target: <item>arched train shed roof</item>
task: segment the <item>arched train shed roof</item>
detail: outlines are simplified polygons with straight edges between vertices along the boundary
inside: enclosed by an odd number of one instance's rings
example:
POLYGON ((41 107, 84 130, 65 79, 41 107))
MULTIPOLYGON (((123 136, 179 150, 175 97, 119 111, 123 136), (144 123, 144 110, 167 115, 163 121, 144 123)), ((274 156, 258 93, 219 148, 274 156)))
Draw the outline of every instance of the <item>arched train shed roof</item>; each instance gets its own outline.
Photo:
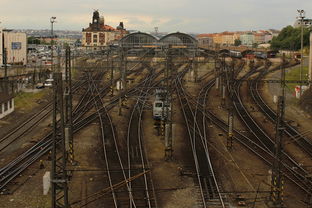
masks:
POLYGON ((135 32, 137 33, 132 33, 126 36, 119 40, 120 45, 124 47, 140 47, 148 45, 153 45, 157 44, 158 40, 157 38, 149 34, 140 32, 135 32))
POLYGON ((159 40, 162 44, 166 45, 169 44, 173 46, 180 46, 193 47, 197 47, 198 43, 198 41, 193 37, 189 35, 184 33, 177 32, 175 33, 171 33, 163 37, 159 40))

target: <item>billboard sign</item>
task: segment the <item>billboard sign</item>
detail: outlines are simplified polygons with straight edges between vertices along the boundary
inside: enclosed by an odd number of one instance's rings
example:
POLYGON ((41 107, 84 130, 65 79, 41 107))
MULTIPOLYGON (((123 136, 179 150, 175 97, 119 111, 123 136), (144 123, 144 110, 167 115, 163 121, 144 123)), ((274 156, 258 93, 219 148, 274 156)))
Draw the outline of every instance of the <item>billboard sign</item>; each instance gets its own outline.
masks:
POLYGON ((20 50, 21 48, 21 42, 12 42, 12 50, 20 50))

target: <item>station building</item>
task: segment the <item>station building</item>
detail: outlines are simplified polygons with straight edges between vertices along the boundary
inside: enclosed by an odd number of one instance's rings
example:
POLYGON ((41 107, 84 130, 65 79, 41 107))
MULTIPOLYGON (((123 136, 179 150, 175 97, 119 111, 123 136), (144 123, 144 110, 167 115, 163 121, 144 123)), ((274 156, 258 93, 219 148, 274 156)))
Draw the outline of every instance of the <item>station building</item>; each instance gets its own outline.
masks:
POLYGON ((120 22, 119 26, 115 28, 105 24, 105 22, 104 17, 100 17, 100 15, 98 11, 93 11, 92 23, 89 23, 89 27, 87 28, 82 29, 82 46, 87 48, 85 49, 90 49, 94 50, 101 49, 111 44, 115 41, 117 41, 124 37, 124 36, 128 34, 128 32, 124 27, 123 22, 120 22))
POLYGON ((3 62, 3 57, 4 49, 8 50, 7 51, 7 63, 13 65, 26 65, 27 63, 27 37, 26 33, 16 32, 12 30, 0 29, 0 63, 2 66, 3 62))

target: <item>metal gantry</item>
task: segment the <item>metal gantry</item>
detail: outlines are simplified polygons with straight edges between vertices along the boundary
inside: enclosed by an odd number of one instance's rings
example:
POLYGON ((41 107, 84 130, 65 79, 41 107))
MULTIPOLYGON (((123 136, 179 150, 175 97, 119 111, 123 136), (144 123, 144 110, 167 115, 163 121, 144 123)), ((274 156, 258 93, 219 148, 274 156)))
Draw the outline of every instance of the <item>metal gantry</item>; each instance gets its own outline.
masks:
MULTIPOLYGON (((233 111, 234 107, 233 106, 233 102, 229 102, 228 107, 228 126, 229 126, 228 130, 227 141, 226 146, 228 150, 232 150, 233 146, 233 138, 234 120, 234 115, 233 111)), ((235 62, 233 59, 231 67, 227 71, 227 86, 229 98, 232 100, 234 92, 233 86, 234 84, 234 74, 235 62)))
POLYGON ((283 54, 283 59, 281 71, 281 82, 282 92, 280 96, 278 98, 277 111, 277 115, 275 141, 275 148, 273 165, 272 170, 271 193, 271 199, 274 207, 278 207, 280 208, 284 207, 284 198, 283 194, 284 190, 284 179, 282 171, 282 167, 283 157, 282 159, 283 151, 283 136, 285 129, 284 119, 285 109, 285 54, 283 54))
POLYGON ((165 160, 171 160, 173 151, 172 144, 172 126, 173 128, 172 121, 172 106, 173 108, 172 99, 172 92, 171 94, 172 88, 173 71, 174 66, 172 62, 172 53, 170 45, 169 47, 165 53, 166 55, 166 68, 165 73, 166 81, 166 96, 163 105, 165 108, 166 112, 166 116, 164 117, 165 121, 165 160))
POLYGON ((65 53, 65 88, 64 92, 65 98, 65 141, 67 156, 68 162, 73 165, 75 163, 74 156, 74 152, 73 131, 72 110, 72 88, 71 67, 71 51, 69 47, 67 47, 65 53))
POLYGON ((66 168, 66 164, 67 156, 66 158, 65 137, 65 121, 63 99, 63 92, 62 77, 62 73, 56 71, 53 75, 54 82, 53 83, 53 120, 52 153, 52 167, 51 176, 52 208, 69 208, 68 196, 67 175, 66 168))

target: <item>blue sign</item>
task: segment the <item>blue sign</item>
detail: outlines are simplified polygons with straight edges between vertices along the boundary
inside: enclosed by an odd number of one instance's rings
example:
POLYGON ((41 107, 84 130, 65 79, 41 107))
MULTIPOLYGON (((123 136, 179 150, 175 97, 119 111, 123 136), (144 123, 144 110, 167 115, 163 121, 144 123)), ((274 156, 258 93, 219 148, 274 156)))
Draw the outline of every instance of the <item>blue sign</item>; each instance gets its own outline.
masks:
POLYGON ((20 50, 21 48, 21 42, 12 42, 12 50, 20 50))

